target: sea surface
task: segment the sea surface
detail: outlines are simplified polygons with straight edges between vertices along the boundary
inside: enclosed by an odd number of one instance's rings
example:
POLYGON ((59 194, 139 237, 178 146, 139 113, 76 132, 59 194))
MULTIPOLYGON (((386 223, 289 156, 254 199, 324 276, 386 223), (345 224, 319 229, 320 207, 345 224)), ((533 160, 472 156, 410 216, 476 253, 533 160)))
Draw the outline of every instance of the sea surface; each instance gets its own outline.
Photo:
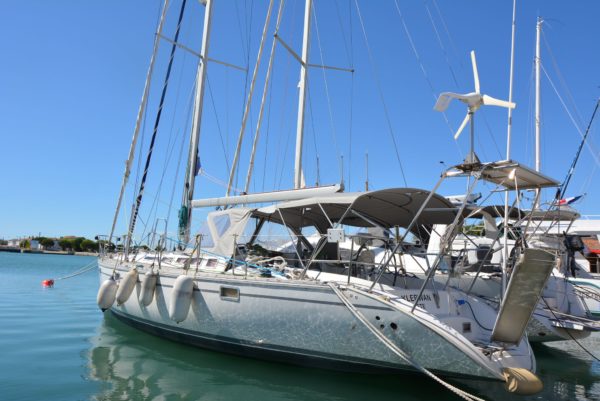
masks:
MULTIPOLYGON (((54 288, 42 288, 41 283, 43 279, 64 277, 96 260, 92 257, 58 255, 0 253, 0 401, 47 400, 65 401, 74 400, 259 400, 263 401, 278 400, 358 400, 362 401, 405 400, 461 400, 438 384, 422 376, 363 375, 304 368, 231 356, 181 345, 140 332, 115 319, 110 313, 102 314, 94 302, 99 282, 96 269, 71 278, 56 281, 54 288)), ((573 342, 559 342, 535 347, 538 364, 538 373, 545 385, 543 392, 535 396, 522 397, 491 390, 488 383, 456 384, 488 400, 600 400, 600 364, 573 342)), ((600 356, 600 335, 594 335, 580 343, 592 352, 600 356)))

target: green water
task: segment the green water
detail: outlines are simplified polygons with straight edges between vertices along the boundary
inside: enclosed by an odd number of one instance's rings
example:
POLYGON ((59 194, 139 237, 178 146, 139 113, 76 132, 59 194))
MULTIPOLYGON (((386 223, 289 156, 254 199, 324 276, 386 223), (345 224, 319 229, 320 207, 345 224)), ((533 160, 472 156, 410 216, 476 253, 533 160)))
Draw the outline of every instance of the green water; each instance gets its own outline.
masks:
MULTIPOLYGON (((460 400, 436 383, 420 376, 381 376, 349 374, 264 362, 221 354, 181 345, 142 333, 118 321, 108 313, 104 317, 94 303, 99 280, 95 271, 65 280, 57 281, 54 288, 45 289, 40 285, 43 279, 64 276, 93 261, 90 257, 0 253, 0 400, 166 400, 361 400, 460 400)), ((573 343, 562 342, 535 348, 538 364, 538 373, 546 385, 543 393, 529 397, 516 397, 491 389, 488 383, 469 383, 468 389, 487 399, 542 400, 600 400, 600 365, 592 364, 592 358, 573 343)), ((589 349, 600 355, 600 336, 594 336, 582 342, 589 349)))

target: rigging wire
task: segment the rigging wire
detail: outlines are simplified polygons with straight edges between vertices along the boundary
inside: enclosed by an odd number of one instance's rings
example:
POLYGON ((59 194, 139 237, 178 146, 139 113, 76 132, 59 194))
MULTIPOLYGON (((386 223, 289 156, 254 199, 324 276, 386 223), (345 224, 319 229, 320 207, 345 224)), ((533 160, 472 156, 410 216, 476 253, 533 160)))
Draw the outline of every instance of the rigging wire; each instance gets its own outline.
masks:
POLYGON ((559 79, 560 83, 564 90, 578 119, 579 124, 582 125, 583 123, 583 119, 581 114, 577 107, 576 103, 563 75, 548 41, 544 30, 542 30, 542 38, 545 46, 550 56, 550 59, 559 79))
POLYGON ((338 22, 342 35, 344 46, 348 60, 347 61, 351 71, 350 98, 349 122, 348 145, 348 153, 349 157, 348 164, 348 188, 351 189, 352 179, 353 174, 351 170, 352 166, 352 139, 354 96, 354 61, 353 38, 352 11, 352 5, 351 0, 348 0, 349 37, 349 46, 346 41, 346 37, 338 4, 338 0, 336 0, 335 3, 338 22))
MULTIPOLYGON (((223 153, 223 158, 226 164, 227 170, 228 172, 230 169, 230 164, 228 154, 226 148, 225 141, 223 136, 223 132, 220 124, 216 106, 209 77, 209 70, 206 74, 206 79, 207 85, 209 92, 209 96, 211 100, 211 104, 215 115, 215 119, 223 153)), ((198 84, 196 81, 196 85, 198 84)))
MULTIPOLYGON (((550 82, 551 86, 555 92, 567 114, 574 126, 576 130, 584 140, 584 134, 571 113, 568 109, 563 99, 543 65, 542 64, 541 68, 549 82, 550 82)), ((585 141, 586 146, 587 144, 588 149, 592 155, 596 164, 600 165, 600 160, 597 153, 592 147, 590 141, 585 141)))
MULTIPOLYGON (((233 162, 229 176, 228 187, 226 192, 226 196, 229 196, 230 188, 233 184, 234 180, 237 182, 239 167, 239 159, 241 152, 248 117, 251 113, 251 108, 256 80, 260 66, 264 49, 264 45, 266 40, 267 30, 270 22, 274 1, 275 0, 270 0, 262 33, 259 47, 254 67, 247 97, 243 105, 244 106, 237 143, 235 150, 233 162)), ((251 155, 251 160, 253 160, 254 155, 251 155)))
MULTIPOLYGON (((244 189, 244 192, 248 193, 252 176, 253 175, 256 152, 258 147, 262 123, 264 114, 265 103, 268 95, 269 97, 269 103, 271 99, 271 94, 270 90, 271 86, 271 80, 273 73, 273 68, 275 56, 275 53, 277 42, 275 35, 272 40, 269 60, 265 77, 257 121, 252 147, 244 189)), ((275 26, 275 32, 279 32, 280 25, 285 3, 284 0, 280 0, 278 8, 275 26)), ((265 33, 267 28, 265 24, 265 33)), ((263 41, 261 38, 261 47, 263 41)))
MULTIPOLYGON (((322 67, 321 67, 328 109, 328 111, 331 129, 331 134, 334 145, 335 150, 337 159, 340 160, 340 153, 338 144, 337 139, 337 133, 334 121, 328 82, 324 65, 325 65, 322 48, 320 35, 315 3, 313 2, 311 3, 313 10, 313 18, 316 32, 317 40, 321 62, 322 67)), ((340 175, 343 173, 340 171, 340 175)), ((343 182, 343 176, 342 179, 343 182)))
POLYGON ((444 45, 442 40, 438 29, 430 9, 428 5, 426 0, 422 0, 429 19, 435 34, 435 36, 444 56, 445 61, 448 68, 451 74, 456 89, 458 89, 460 86, 458 82, 457 77, 451 64, 449 58, 448 53, 444 45))
MULTIPOLYGON (((274 79, 274 71, 273 76, 270 82, 269 89, 269 94, 268 109, 267 107, 268 112, 267 125, 265 135, 265 149, 269 149, 269 144, 271 117, 272 93, 273 93, 272 88, 272 83, 274 79)), ((268 153, 266 150, 264 153, 263 167, 262 182, 262 192, 266 191, 265 190, 266 174, 267 159, 268 153)))
MULTIPOLYGON (((178 130, 174 138, 174 130, 176 118, 173 116, 171 119, 171 123, 169 131, 169 136, 166 148, 166 158, 163 166, 163 170, 161 176, 152 205, 148 214, 147 222, 156 221, 158 210, 157 198, 161 191, 167 169, 170 162, 177 139, 181 135, 178 130)), ((180 68, 173 110, 177 111, 179 102, 183 78, 183 72, 188 54, 184 53, 180 68)), ((142 233, 142 237, 143 237, 148 227, 145 223, 142 233)), ((193 94, 193 89, 190 93, 188 103, 191 101, 193 94)), ((175 190, 175 185, 173 186, 171 198, 173 198, 173 194, 175 190)), ((177 160, 181 161, 181 150, 177 160)), ((177 175, 173 181, 173 185, 177 181, 177 175)), ((177 171, 178 171, 180 163, 177 163, 177 171)), ((183 140, 182 142, 181 149, 184 142, 183 140)))
MULTIPOLYGON (((437 100, 438 94, 433 85, 428 75, 419 53, 418 52, 414 41, 406 23, 404 17, 403 13, 401 11, 397 0, 395 0, 395 7, 400 19, 405 33, 417 62, 419 65, 422 73, 431 91, 434 102, 437 100)), ((450 123, 445 111, 441 113, 451 135, 454 136, 455 132, 450 123)), ((458 151, 461 158, 463 157, 462 152, 459 146, 457 141, 453 141, 458 151)), ((435 28, 433 29, 437 32, 435 28)))
POLYGON ((582 150, 585 143, 587 139, 598 108, 600 105, 600 99, 598 99, 596 103, 595 107, 588 125, 582 140, 577 150, 575 157, 559 190, 557 193, 556 200, 557 201, 562 198, 565 194, 571 179, 574 173, 576 165, 579 159, 582 150))
MULTIPOLYGON (((133 234, 139 209, 142 199, 146 181, 155 141, 162 113, 170 76, 176 48, 177 48, 176 43, 178 40, 179 34, 187 0, 183 0, 181 8, 174 38, 174 42, 171 48, 171 52, 159 105, 154 125, 153 132, 149 148, 142 178, 136 199, 130 222, 128 233, 129 238, 133 234)), ((127 242, 127 248, 131 241, 128 237, 127 242)))
POLYGON ((358 4, 358 0, 354 1, 362 31, 366 46, 371 66, 381 102, 383 107, 388 129, 394 148, 397 161, 398 162, 402 178, 405 186, 408 186, 401 160, 396 140, 388 110, 383 93, 380 80, 378 75, 369 43, 362 15, 358 4))
MULTIPOLYGON (((316 159, 317 175, 318 178, 320 173, 319 170, 319 164, 318 162, 319 158, 319 154, 316 139, 315 125, 314 120, 314 116, 312 106, 312 101, 311 90, 307 85, 307 97, 309 110, 309 114, 312 137, 313 146, 316 159)), ((317 177, 317 187, 319 180, 317 177)), ((336 153, 338 157, 339 157, 339 153, 336 153)), ((336 150, 337 152, 337 147, 336 150)))

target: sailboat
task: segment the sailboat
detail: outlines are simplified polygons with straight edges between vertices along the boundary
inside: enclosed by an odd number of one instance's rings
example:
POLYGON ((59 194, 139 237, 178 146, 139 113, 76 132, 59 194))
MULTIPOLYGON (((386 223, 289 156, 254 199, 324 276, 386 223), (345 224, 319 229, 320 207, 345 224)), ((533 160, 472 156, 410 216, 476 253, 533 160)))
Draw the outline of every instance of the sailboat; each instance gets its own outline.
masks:
MULTIPOLYGON (((217 1, 206 0, 203 37, 197 76, 193 122, 183 206, 180 213, 182 250, 166 251, 162 245, 155 251, 143 251, 130 245, 144 183, 143 179, 132 213, 124 247, 112 253, 110 247, 120 204, 119 200, 107 246, 100 255, 98 305, 134 327, 163 337, 201 347, 256 358, 345 371, 374 372, 421 372, 466 399, 477 399, 447 382, 442 377, 481 379, 507 386, 508 391, 530 394, 541 390, 541 383, 535 375, 535 358, 523 332, 528 316, 522 316, 515 323, 478 299, 453 288, 438 288, 433 281, 408 278, 391 268, 391 261, 401 252, 410 252, 406 240, 409 235, 425 231, 438 223, 458 227, 463 212, 434 191, 411 188, 396 188, 345 194, 341 185, 302 189, 302 137, 312 2, 307 0, 305 8, 294 189, 264 193, 197 199, 193 197, 203 95, 207 64, 212 11, 217 1), (207 236, 195 236, 189 247, 191 215, 193 208, 219 207, 207 215, 207 236), (387 257, 383 263, 373 263, 367 245, 373 241, 383 241, 387 257), (289 246, 275 245, 269 236, 275 231, 287 237, 289 246), (313 245, 303 234, 308 227, 315 230, 319 240, 313 245), (352 243, 350 252, 342 252, 339 245, 348 239, 352 243), (385 237, 370 235, 375 230, 383 230, 385 237)), ((520 166, 511 165, 485 165, 492 181, 520 166)), ((552 260, 540 254, 538 259, 525 256, 521 265, 544 269, 552 260)), ((446 253, 444 249, 431 264, 435 271, 446 253)), ((166 6, 160 21, 156 41, 160 40, 166 6)), ((520 297, 517 302, 528 304, 533 300, 520 297)), ((130 159, 124 178, 124 185, 129 174, 130 159)), ((145 89, 140 115, 147 99, 145 89)), ((519 169, 528 178, 532 172, 519 169)))

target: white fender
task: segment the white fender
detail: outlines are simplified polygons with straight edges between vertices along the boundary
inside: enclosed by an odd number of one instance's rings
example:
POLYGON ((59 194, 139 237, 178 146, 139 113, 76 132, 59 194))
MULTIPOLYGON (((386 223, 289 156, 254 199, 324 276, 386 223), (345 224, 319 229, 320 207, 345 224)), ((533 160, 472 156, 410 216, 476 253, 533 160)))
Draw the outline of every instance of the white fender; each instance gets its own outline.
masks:
POLYGON ((103 312, 110 308, 113 304, 115 300, 116 296, 117 288, 117 283, 112 276, 103 282, 99 289, 97 296, 97 303, 100 308, 103 312))
POLYGON ((180 275, 175 281, 171 296, 171 301, 168 310, 170 318, 177 323, 184 321, 187 317, 192 299, 193 295, 194 282, 192 278, 185 275, 180 275))
POLYGON ((126 302, 129 298, 135 287, 137 283, 138 277, 138 272, 136 268, 133 268, 121 279, 116 293, 116 297, 117 305, 121 305, 126 302))
POLYGON ((151 304, 153 299, 156 286, 157 282, 158 275, 152 271, 148 271, 143 277, 141 281, 141 291, 139 297, 140 302, 143 306, 147 306, 151 304))

